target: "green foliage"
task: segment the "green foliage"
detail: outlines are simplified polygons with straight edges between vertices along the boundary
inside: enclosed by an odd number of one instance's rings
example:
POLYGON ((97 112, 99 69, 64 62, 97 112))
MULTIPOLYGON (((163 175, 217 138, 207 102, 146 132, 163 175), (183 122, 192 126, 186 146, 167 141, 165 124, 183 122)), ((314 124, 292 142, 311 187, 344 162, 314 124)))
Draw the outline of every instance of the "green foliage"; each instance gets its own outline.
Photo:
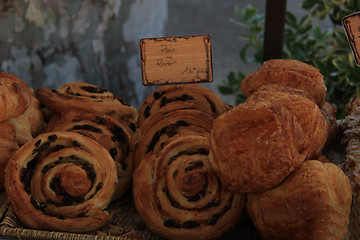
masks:
MULTIPOLYGON (((341 19, 345 16, 352 14, 360 9, 360 1, 356 0, 304 0, 300 6, 309 13, 299 18, 287 10, 285 21, 283 55, 283 59, 295 59, 317 67, 324 76, 325 83, 327 88, 327 100, 336 106, 338 110, 338 118, 344 118, 344 106, 349 101, 350 97, 358 93, 360 89, 360 68, 355 64, 355 60, 350 50, 349 44, 345 33, 342 27, 341 19), (328 15, 333 24, 332 28, 326 29, 322 29, 315 20, 324 20, 328 15)), ((259 13, 257 8, 250 6, 243 8, 235 7, 235 12, 236 18, 231 20, 247 32, 238 37, 247 42, 240 52, 240 59, 245 63, 262 63, 264 34, 264 27, 265 15, 259 13)), ((226 80, 223 80, 218 87, 220 92, 224 94, 231 94, 236 96, 236 105, 244 101, 245 98, 239 89, 242 80, 247 73, 241 72, 230 72, 226 80)))

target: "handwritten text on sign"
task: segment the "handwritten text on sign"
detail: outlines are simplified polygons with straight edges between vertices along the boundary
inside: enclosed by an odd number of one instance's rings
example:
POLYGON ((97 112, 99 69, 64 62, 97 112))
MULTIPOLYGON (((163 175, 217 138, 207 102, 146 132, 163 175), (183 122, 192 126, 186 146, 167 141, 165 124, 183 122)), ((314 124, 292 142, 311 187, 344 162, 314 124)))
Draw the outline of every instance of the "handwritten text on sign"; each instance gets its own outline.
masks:
POLYGON ((207 35, 200 36, 180 37, 156 38, 140 39, 142 70, 143 85, 153 85, 174 84, 187 83, 210 82, 213 80, 212 71, 211 48, 211 37, 207 35))
POLYGON ((356 13, 352 14, 343 18, 342 21, 343 26, 347 35, 348 41, 350 45, 352 51, 357 65, 360 66, 360 15, 360 11, 356 13))

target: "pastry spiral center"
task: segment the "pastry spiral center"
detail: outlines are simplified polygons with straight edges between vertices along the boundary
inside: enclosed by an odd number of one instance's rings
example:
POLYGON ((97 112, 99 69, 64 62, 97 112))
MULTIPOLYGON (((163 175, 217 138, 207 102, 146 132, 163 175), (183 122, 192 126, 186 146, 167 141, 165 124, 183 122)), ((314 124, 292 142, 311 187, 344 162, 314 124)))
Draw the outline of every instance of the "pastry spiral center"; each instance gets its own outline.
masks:
POLYGON ((80 167, 81 166, 73 165, 69 165, 64 168, 61 173, 60 178, 60 184, 63 190, 64 191, 69 195, 74 197, 78 197, 83 196, 90 190, 92 186, 92 182, 91 180, 88 176, 85 170, 80 167))
POLYGON ((205 184, 206 186, 207 179, 205 175, 201 172, 197 171, 193 171, 191 172, 186 172, 181 176, 178 179, 177 183, 178 187, 180 190, 185 196, 189 196, 194 195, 198 193, 203 190, 204 186, 205 184))

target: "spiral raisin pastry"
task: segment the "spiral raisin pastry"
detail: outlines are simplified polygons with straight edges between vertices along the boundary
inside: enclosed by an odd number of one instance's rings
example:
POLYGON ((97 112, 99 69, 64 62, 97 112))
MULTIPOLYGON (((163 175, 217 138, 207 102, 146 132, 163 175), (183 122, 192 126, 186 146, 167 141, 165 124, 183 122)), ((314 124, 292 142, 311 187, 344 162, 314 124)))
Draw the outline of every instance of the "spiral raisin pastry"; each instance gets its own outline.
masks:
POLYGON ((265 192, 248 195, 247 210, 258 232, 263 239, 290 240, 334 240, 345 239, 348 229, 350 211, 351 205, 352 193, 349 180, 342 170, 332 163, 324 163, 314 160, 308 160, 302 164, 287 178, 278 186, 265 192))
POLYGON ((163 148, 166 141, 174 136, 179 133, 184 132, 196 132, 200 134, 203 132, 210 132, 212 128, 212 124, 214 120, 214 117, 206 113, 199 110, 193 109, 187 109, 183 110, 179 110, 168 113, 164 115, 160 112, 156 113, 159 117, 153 116, 159 120, 155 122, 150 126, 146 125, 146 131, 142 133, 137 145, 135 157, 135 168, 139 165, 142 159, 147 153, 152 152, 157 153, 163 148))
POLYGON ((261 87, 248 98, 247 101, 269 101, 280 104, 284 106, 288 109, 290 113, 294 114, 304 133, 308 140, 308 150, 309 148, 307 159, 310 159, 314 156, 318 155, 324 146, 328 136, 329 128, 327 123, 321 111, 317 105, 312 101, 303 95, 299 93, 289 92, 283 88, 278 86, 274 84, 270 84, 261 87))
POLYGON ((305 63, 291 59, 273 59, 265 62, 254 72, 249 74, 242 80, 240 89, 247 98, 260 87, 267 84, 275 84, 301 90, 314 100, 321 109, 325 101, 326 93, 326 89, 323 76, 318 69, 305 63))
POLYGON ((114 118, 106 115, 98 115, 90 113, 80 113, 73 111, 62 113, 60 117, 53 120, 58 124, 55 125, 51 119, 48 125, 47 131, 68 131, 80 133, 93 139, 99 143, 108 151, 115 162, 118 179, 118 185, 113 197, 114 200, 118 198, 129 188, 132 177, 134 165, 134 160, 133 141, 131 133, 131 129, 126 127, 114 118))
POLYGON ((210 140, 210 150, 209 161, 211 166, 226 187, 232 192, 241 193, 249 193, 265 191, 275 186, 285 179, 291 172, 303 162, 308 154, 308 148, 307 139, 304 135, 302 128, 297 121, 296 117, 280 104, 264 101, 257 102, 251 101, 240 105, 218 117, 214 122, 210 140))
POLYGON ((188 84, 184 85, 169 85, 160 87, 156 90, 146 99, 142 105, 139 110, 139 115, 138 122, 140 127, 144 122, 148 118, 158 111, 162 111, 164 113, 173 111, 181 109, 196 109, 201 110, 216 117, 218 116, 227 110, 225 105, 221 99, 213 92, 209 89, 201 85, 195 84, 188 84))
POLYGON ((113 93, 91 84, 83 82, 72 82, 63 85, 56 90, 53 90, 45 88, 37 89, 36 94, 37 98, 52 112, 57 113, 65 112, 71 110, 101 114, 111 115, 119 119, 127 120, 128 119, 137 119, 137 110, 133 107, 126 104, 123 99, 114 95, 113 93))
POLYGON ((156 233, 163 237, 170 239, 208 239, 217 238, 234 226, 242 215, 245 204, 245 196, 240 194, 233 194, 223 187, 217 177, 212 171, 208 163, 208 135, 179 134, 173 138, 165 146, 158 155, 151 152, 146 156, 134 173, 133 191, 134 201, 137 210, 149 228, 156 233))
POLYGON ((95 141, 78 133, 68 132, 53 132, 42 134, 22 146, 13 156, 6 167, 5 176, 5 186, 8 197, 19 220, 29 228, 71 232, 85 232, 94 230, 104 225, 109 218, 109 213, 105 210, 110 202, 117 184, 117 177, 115 164, 108 151, 95 141))

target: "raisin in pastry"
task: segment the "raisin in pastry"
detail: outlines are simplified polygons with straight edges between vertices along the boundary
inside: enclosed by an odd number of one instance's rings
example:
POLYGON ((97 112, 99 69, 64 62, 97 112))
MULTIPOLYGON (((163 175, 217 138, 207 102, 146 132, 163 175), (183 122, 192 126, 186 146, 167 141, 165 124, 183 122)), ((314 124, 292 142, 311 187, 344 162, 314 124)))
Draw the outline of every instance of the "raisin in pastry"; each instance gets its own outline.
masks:
POLYGON ((245 195, 231 193, 223 186, 211 169, 208 162, 209 145, 208 140, 209 135, 198 135, 182 133, 173 137, 158 154, 152 152, 148 153, 134 173, 133 193, 136 209, 149 228, 159 235, 168 239, 211 239, 220 237, 223 233, 230 230, 244 214, 245 195))
POLYGON ((53 132, 42 134, 22 146, 13 156, 6 167, 5 176, 5 186, 8 197, 19 220, 29 228, 71 232, 85 232, 97 229, 104 225, 110 216, 106 209, 111 200, 117 184, 116 166, 109 152, 97 142, 78 133, 68 132, 53 132))
POLYGON ((220 98, 214 92, 207 88, 201 85, 197 84, 185 84, 183 85, 168 85, 160 87, 147 97, 142 105, 139 110, 139 115, 138 122, 140 127, 148 118, 158 111, 160 111, 163 113, 174 111, 181 109, 197 109, 205 112, 215 117, 219 116, 221 114, 227 110, 226 106, 220 98))
POLYGON ((147 130, 143 132, 137 145, 135 157, 135 164, 136 168, 140 163, 142 159, 147 153, 152 152, 157 153, 163 148, 165 143, 170 139, 179 133, 186 131, 187 132, 195 132, 199 134, 203 132, 209 133, 212 128, 212 124, 214 120, 214 117, 202 111, 194 109, 187 109, 183 110, 179 110, 168 113, 164 115, 160 112, 156 113, 151 117, 157 119, 157 121, 146 122, 143 127, 147 130))
POLYGON ((116 118, 125 120, 137 118, 137 110, 133 107, 126 104, 122 98, 116 96, 111 92, 89 83, 81 82, 72 82, 63 85, 56 90, 52 90, 47 88, 41 88, 36 91, 36 95, 40 102, 46 106, 51 111, 57 113, 65 112, 71 110, 101 114, 111 115, 116 118))
POLYGON ((118 199, 130 187, 134 166, 134 145, 132 131, 130 127, 125 127, 125 125, 111 116, 80 112, 69 111, 51 119, 47 127, 47 132, 56 131, 67 131, 76 132, 89 137, 95 140, 99 143, 109 152, 115 163, 118 177, 118 184, 114 195, 113 196, 113 200, 118 199))

